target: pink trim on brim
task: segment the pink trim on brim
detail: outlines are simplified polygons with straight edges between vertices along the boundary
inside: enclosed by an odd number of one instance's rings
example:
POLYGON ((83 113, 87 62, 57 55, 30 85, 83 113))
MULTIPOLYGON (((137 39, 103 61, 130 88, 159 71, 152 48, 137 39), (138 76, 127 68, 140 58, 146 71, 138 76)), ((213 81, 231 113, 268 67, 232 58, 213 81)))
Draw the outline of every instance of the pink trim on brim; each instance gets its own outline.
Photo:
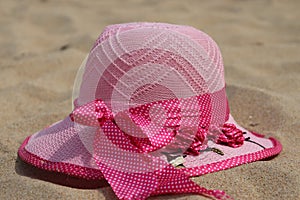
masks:
POLYGON ((20 147, 18 151, 19 156, 23 161, 36 167, 44 170, 61 173, 66 174, 70 176, 73 176, 89 180, 103 179, 104 178, 102 174, 99 170, 91 168, 84 167, 73 164, 66 163, 60 162, 52 162, 44 159, 27 151, 26 151, 25 147, 27 144, 31 136, 28 136, 24 141, 20 147))

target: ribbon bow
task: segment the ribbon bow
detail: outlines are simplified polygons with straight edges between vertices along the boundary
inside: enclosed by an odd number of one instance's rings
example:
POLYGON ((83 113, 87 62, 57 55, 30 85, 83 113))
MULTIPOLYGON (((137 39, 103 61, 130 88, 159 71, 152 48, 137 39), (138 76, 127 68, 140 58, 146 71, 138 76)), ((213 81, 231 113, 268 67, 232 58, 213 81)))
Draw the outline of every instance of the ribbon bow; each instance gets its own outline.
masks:
MULTIPOLYGON (((172 193, 188 193, 199 194, 213 197, 218 199, 231 198, 223 192, 218 190, 208 190, 196 184, 184 173, 154 154, 149 153, 139 147, 146 147, 143 145, 138 145, 134 144, 139 140, 134 141, 125 133, 121 129, 117 124, 112 113, 103 101, 98 99, 74 109, 70 116, 73 121, 82 125, 94 127, 100 127, 99 132, 95 135, 94 148, 92 153, 96 163, 102 173, 111 186, 118 198, 126 200, 141 199, 145 199, 151 196, 172 193)), ((196 137, 198 143, 194 143, 194 147, 191 147, 191 153, 199 152, 199 146, 205 137, 205 132, 199 132, 196 137)), ((156 138, 156 142, 159 143, 159 138, 156 138)))

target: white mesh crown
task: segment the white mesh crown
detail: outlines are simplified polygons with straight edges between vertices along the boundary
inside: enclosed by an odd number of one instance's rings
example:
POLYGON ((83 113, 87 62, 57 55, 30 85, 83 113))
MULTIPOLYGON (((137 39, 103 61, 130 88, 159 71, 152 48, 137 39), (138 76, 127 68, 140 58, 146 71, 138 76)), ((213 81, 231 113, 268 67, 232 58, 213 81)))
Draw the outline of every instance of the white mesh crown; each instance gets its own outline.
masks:
POLYGON ((86 59, 83 63, 77 75, 74 86, 73 97, 76 105, 79 106, 99 98, 103 100, 110 109, 115 113, 132 106, 145 104, 160 100, 164 100, 178 98, 187 98, 207 94, 216 95, 216 100, 212 100, 213 106, 218 108, 218 115, 211 115, 219 119, 219 122, 215 119, 213 123, 223 123, 225 118, 227 106, 227 101, 224 88, 225 84, 222 58, 218 47, 214 41, 206 34, 192 27, 166 24, 160 23, 130 23, 108 26, 100 36, 86 59))

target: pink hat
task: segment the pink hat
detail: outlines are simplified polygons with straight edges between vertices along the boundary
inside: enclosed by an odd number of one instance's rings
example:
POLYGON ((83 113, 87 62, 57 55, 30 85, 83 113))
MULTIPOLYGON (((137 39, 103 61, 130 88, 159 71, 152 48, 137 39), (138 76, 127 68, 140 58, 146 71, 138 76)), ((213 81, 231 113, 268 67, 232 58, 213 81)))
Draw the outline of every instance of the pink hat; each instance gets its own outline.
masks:
MULTIPOLYGON (((87 181, 106 180, 120 199, 145 199, 149 196, 174 193, 188 193, 201 194, 219 199, 229 197, 223 191, 206 189, 194 183, 189 177, 207 174, 270 157, 280 153, 282 146, 277 140, 249 131, 238 125, 230 114, 225 88, 224 72, 221 54, 217 45, 208 35, 192 27, 159 23, 130 23, 107 26, 100 36, 80 68, 75 82, 73 95, 74 109, 66 118, 28 137, 17 152, 22 160, 40 169, 57 172, 82 179, 85 185, 87 181)), ((89 187, 83 185, 78 187, 89 187)))

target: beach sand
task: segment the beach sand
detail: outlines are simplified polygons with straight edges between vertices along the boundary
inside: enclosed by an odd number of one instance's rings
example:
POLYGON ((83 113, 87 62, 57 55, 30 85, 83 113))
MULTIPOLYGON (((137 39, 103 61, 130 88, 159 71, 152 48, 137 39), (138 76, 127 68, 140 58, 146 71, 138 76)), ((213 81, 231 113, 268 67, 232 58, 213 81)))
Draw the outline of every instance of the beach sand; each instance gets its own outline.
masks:
MULTIPOLYGON (((247 128, 279 139, 283 146, 283 151, 279 156, 267 161, 259 161, 227 170, 194 178, 198 184, 207 188, 224 190, 236 199, 259 199, 263 200, 284 199, 300 199, 300 132, 300 25, 300 1, 261 0, 195 1, 170 0, 86 1, 71 1, 67 0, 53 1, 41 0, 7 1, 1 0, 0 5, 0 86, 0 199, 103 199, 110 200, 116 198, 110 187, 90 190, 76 189, 27 177, 36 173, 34 169, 24 166, 17 158, 17 151, 22 141, 29 135, 67 116, 72 108, 72 88, 77 70, 94 42, 105 26, 110 24, 137 21, 151 21, 190 25, 204 31, 214 38, 219 45, 223 54, 228 95, 232 114, 239 123, 247 128)), ((204 197, 189 195, 151 197, 150 199, 205 199, 204 197)))

